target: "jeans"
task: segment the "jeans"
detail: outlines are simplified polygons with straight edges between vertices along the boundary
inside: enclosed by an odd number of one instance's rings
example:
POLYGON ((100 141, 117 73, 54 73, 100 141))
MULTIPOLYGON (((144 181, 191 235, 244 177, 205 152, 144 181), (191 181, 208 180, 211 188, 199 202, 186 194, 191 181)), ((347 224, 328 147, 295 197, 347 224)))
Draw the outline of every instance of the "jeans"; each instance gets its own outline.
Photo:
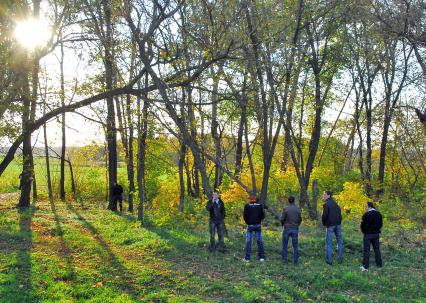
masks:
POLYGON ((210 245, 210 250, 212 251, 216 249, 215 237, 216 229, 217 231, 219 243, 219 249, 221 250, 225 250, 224 237, 225 232, 225 228, 224 221, 218 222, 209 221, 210 245))
POLYGON ((363 264, 364 268, 368 269, 369 267, 370 246, 370 242, 372 244, 375 255, 375 260, 377 268, 378 267, 382 267, 382 261, 379 242, 380 234, 365 234, 363 240, 363 264))
POLYGON ((341 225, 335 225, 337 226, 333 226, 327 227, 326 232, 326 262, 330 264, 332 263, 332 246, 333 234, 335 234, 337 240, 338 254, 338 258, 340 263, 343 259, 343 245, 342 230, 341 225))
POLYGON ((264 249, 261 232, 261 224, 256 224, 254 225, 248 225, 247 227, 246 240, 246 253, 245 258, 246 260, 250 260, 251 249, 251 245, 253 234, 254 231, 256 238, 257 242, 258 252, 259 259, 264 259, 265 257, 264 249))
POLYGON ((299 258, 298 249, 298 227, 293 227, 289 228, 283 229, 282 236, 282 258, 284 262, 287 262, 287 252, 288 242, 291 236, 292 239, 293 253, 293 260, 294 264, 298 264, 298 256, 299 258))

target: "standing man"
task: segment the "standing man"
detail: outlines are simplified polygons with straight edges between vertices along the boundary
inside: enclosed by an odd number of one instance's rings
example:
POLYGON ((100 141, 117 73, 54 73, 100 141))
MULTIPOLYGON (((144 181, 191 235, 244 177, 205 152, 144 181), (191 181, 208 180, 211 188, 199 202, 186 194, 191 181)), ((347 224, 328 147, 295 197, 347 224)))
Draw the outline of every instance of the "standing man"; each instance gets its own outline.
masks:
POLYGON ((213 193, 212 199, 207 202, 206 208, 210 214, 209 226, 210 238, 210 245, 209 250, 213 252, 216 248, 215 237, 215 231, 217 230, 218 237, 219 243, 219 252, 225 252, 224 236, 225 232, 225 226, 224 222, 225 216, 225 209, 223 201, 220 198, 219 192, 216 189, 213 193))
POLYGON ((332 247, 333 233, 336 237, 338 250, 338 260, 340 264, 343 260, 343 244, 341 222, 342 221, 341 210, 337 203, 332 199, 332 195, 331 191, 325 191, 323 194, 323 199, 324 201, 322 217, 322 223, 326 228, 326 263, 330 265, 332 264, 332 247))
POLYGON ((381 269, 382 265, 382 261, 379 243, 380 234, 383 223, 382 216, 380 212, 376 210, 372 202, 367 202, 366 209, 368 210, 364 214, 362 218, 361 226, 361 230, 364 235, 363 240, 363 264, 361 267, 361 271, 368 271, 369 266, 370 242, 373 247, 375 255, 376 266, 381 269))
POLYGON ((120 185, 116 182, 114 182, 113 193, 113 204, 116 211, 117 209, 117 201, 119 202, 120 212, 122 212, 122 203, 123 199, 122 197, 123 189, 121 185, 120 185))
POLYGON ((293 252, 293 259, 294 265, 298 265, 298 233, 299 227, 302 221, 301 211, 295 204, 295 199, 292 195, 288 199, 289 205, 283 209, 283 212, 281 218, 281 222, 283 226, 282 237, 282 258, 283 262, 288 263, 287 252, 288 242, 290 237, 292 238, 293 252))
POLYGON ((249 262, 250 260, 251 248, 252 236, 254 231, 256 238, 257 242, 259 262, 263 262, 265 260, 265 256, 263 243, 261 233, 261 222, 265 216, 263 205, 259 204, 256 197, 251 196, 249 199, 249 203, 246 204, 244 208, 243 218, 247 225, 246 242, 246 252, 245 256, 244 261, 249 262))

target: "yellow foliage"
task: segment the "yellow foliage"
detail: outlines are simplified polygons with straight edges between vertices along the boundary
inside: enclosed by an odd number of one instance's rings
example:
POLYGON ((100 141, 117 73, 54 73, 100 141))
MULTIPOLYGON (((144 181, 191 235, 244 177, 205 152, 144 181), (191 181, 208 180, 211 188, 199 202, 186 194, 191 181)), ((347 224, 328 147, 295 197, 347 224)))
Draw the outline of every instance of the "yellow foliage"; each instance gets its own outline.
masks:
MULTIPOLYGON (((237 183, 233 181, 232 181, 229 187, 226 191, 222 192, 221 191, 221 196, 224 201, 230 201, 247 200, 248 196, 248 193, 237 183)), ((252 188, 252 180, 250 171, 246 170, 245 170, 241 173, 240 178, 241 182, 246 185, 250 188, 252 188)), ((260 175, 256 175, 256 188, 259 190, 261 187, 261 175, 259 174, 260 175)))
POLYGON ((170 209, 177 208, 179 204, 179 189, 178 176, 160 176, 157 181, 158 189, 158 193, 152 201, 152 205, 154 209, 165 208, 170 209))
POLYGON ((335 198, 340 207, 341 207, 343 216, 354 218, 360 218, 365 211, 365 206, 369 199, 365 194, 363 188, 361 184, 356 182, 344 182, 344 190, 335 196, 335 198))

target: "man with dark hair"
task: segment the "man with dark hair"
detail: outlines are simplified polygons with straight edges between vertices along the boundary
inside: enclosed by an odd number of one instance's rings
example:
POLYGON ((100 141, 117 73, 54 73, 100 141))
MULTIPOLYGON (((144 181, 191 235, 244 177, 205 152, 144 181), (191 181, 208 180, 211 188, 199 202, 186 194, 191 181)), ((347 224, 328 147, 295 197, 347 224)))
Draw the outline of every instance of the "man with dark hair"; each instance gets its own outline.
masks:
POLYGON ((366 206, 366 211, 362 218, 361 226, 361 230, 364 235, 363 240, 363 264, 361 267, 361 271, 368 271, 369 266, 370 242, 373 247, 375 255, 376 266, 381 269, 382 265, 382 261, 379 243, 380 234, 383 223, 382 216, 380 212, 375 209, 373 202, 368 202, 366 206))
POLYGON ((287 256, 287 252, 288 242, 290 237, 292 238, 293 252, 293 259, 294 265, 298 265, 298 230, 302 220, 301 214, 301 210, 295 205, 295 199, 292 195, 288 199, 289 205, 284 208, 281 218, 281 223, 283 227, 282 236, 282 259, 286 264, 288 261, 287 256))
POLYGON ((113 194, 113 200, 114 210, 117 210, 117 202, 119 202, 120 212, 122 212, 122 208, 123 196, 122 198, 123 189, 121 185, 120 185, 116 182, 112 183, 114 184, 112 192, 113 194))
POLYGON ((263 243, 261 233, 261 221, 265 218, 264 206, 258 203, 258 199, 254 196, 249 196, 249 203, 246 204, 244 208, 243 218, 247 225, 246 242, 246 252, 245 256, 244 261, 249 262, 251 253, 251 244, 254 231, 256 238, 257 242, 259 262, 263 262, 265 259, 265 255, 263 243))
POLYGON ((225 211, 224 203, 220 198, 219 192, 216 189, 213 193, 212 199, 207 202, 206 208, 210 214, 209 225, 210 241, 210 245, 209 250, 214 252, 216 248, 215 237, 216 230, 217 230, 219 245, 219 252, 225 252, 224 236, 225 232, 225 225, 224 221, 226 212, 225 211))
POLYGON ((332 199, 332 193, 329 191, 325 191, 323 194, 323 199, 324 201, 322 217, 322 223, 326 228, 326 263, 330 265, 332 264, 332 247, 333 233, 336 237, 338 250, 338 260, 340 264, 343 260, 343 244, 341 224, 342 218, 341 214, 341 210, 337 203, 332 199))

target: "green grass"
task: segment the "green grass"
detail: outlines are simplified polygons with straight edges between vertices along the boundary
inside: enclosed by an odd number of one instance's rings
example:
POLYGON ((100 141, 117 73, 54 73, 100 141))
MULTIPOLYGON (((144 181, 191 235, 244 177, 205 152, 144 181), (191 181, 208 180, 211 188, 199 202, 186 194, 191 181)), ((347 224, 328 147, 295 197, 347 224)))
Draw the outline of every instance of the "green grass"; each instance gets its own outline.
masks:
MULTIPOLYGON (((77 165, 77 163, 73 163, 74 177, 77 190, 77 196, 79 200, 89 200, 98 199, 105 196, 106 188, 106 172, 105 167, 100 164, 82 165, 77 165)), ((0 193, 11 193, 19 191, 19 176, 22 171, 22 157, 17 157, 9 164, 1 177, 0 188, 0 193)), ((34 162, 37 188, 38 194, 42 197, 47 197, 46 165, 45 158, 39 157, 35 157, 34 162)), ((60 171, 60 161, 53 158, 50 161, 52 187, 55 194, 59 193, 60 171)), ((71 187, 71 178, 68 164, 66 162, 65 171, 65 189, 67 194, 71 197, 72 192, 71 187)), ((118 168, 118 179, 122 184, 126 184, 127 177, 126 169, 124 163, 120 162, 118 168)))
POLYGON ((148 216, 146 226, 141 227, 133 215, 122 215, 93 207, 82 207, 76 202, 38 201, 30 210, 20 211, 14 208, 16 200, 2 200, 0 204, 0 302, 217 302, 426 302, 425 232, 423 227, 405 227, 386 223, 383 232, 382 247, 384 266, 381 270, 376 269, 373 263, 369 272, 365 273, 359 270, 361 258, 361 237, 356 222, 344 223, 345 262, 331 267, 325 265, 324 231, 314 223, 302 225, 300 233, 300 266, 281 264, 280 247, 281 235, 278 227, 271 222, 263 229, 267 258, 265 264, 254 260, 249 264, 243 263, 244 247, 244 229, 240 226, 229 226, 228 252, 224 254, 207 252, 208 236, 205 221, 190 228, 179 225, 169 228, 153 226, 148 216))

